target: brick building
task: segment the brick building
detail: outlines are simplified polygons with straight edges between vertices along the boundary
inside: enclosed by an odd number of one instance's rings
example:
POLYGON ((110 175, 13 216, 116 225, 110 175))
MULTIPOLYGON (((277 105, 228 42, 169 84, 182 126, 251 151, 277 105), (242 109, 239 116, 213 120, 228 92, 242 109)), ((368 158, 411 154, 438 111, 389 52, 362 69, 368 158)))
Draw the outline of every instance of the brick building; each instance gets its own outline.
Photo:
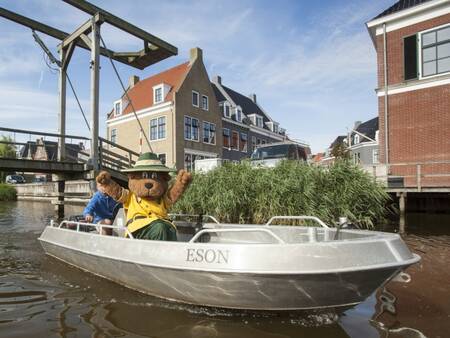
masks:
POLYGON ((378 97, 379 115, 379 161, 387 165, 389 175, 403 177, 405 186, 450 187, 450 178, 441 174, 450 174, 450 0, 400 0, 366 24, 377 52, 378 76, 378 87, 376 91, 378 97))

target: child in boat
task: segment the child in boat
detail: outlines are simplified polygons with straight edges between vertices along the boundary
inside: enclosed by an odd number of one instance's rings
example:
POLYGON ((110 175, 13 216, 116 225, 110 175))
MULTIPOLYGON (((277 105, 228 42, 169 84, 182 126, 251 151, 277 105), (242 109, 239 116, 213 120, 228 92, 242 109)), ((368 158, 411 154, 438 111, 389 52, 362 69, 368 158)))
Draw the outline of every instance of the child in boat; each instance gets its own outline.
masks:
MULTIPOLYGON (((93 196, 83 211, 83 215, 86 221, 89 223, 112 225, 115 215, 116 211, 121 208, 121 204, 117 202, 105 192, 104 188, 101 184, 97 182, 97 192, 93 196)), ((108 235, 112 234, 112 228, 103 228, 102 233, 108 235)))

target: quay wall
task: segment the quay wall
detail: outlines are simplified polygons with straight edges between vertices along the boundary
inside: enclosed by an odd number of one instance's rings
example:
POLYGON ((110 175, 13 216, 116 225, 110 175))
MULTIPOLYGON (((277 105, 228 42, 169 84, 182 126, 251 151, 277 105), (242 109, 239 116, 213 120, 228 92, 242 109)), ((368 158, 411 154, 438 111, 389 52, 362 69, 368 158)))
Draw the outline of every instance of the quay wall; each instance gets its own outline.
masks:
MULTIPOLYGON (((18 200, 40 201, 49 202, 56 199, 58 195, 58 191, 57 182, 47 182, 45 183, 33 183, 19 184, 15 185, 18 200)), ((86 204, 89 200, 91 196, 91 193, 88 181, 80 180, 74 181, 66 181, 65 186, 65 202, 76 204, 86 204)))

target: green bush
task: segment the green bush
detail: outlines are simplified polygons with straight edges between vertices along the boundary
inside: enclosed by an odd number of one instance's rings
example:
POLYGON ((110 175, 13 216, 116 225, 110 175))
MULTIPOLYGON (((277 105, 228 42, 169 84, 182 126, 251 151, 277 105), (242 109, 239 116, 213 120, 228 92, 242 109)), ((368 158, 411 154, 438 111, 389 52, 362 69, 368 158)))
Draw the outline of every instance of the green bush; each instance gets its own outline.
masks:
POLYGON ((228 164, 206 173, 195 173, 193 182, 182 198, 177 202, 172 212, 192 214, 208 214, 214 216, 221 222, 261 224, 267 222, 273 215, 307 215, 316 216, 329 224, 334 224, 340 216, 345 216, 350 221, 362 227, 373 227, 375 223, 385 220, 386 206, 389 196, 380 185, 376 183, 372 177, 357 166, 343 160, 328 168, 313 166, 303 163, 292 161, 284 161, 274 168, 254 168, 247 162, 239 164, 228 164))
POLYGON ((0 184, 0 201, 7 201, 16 200, 16 189, 12 186, 5 184, 0 184))

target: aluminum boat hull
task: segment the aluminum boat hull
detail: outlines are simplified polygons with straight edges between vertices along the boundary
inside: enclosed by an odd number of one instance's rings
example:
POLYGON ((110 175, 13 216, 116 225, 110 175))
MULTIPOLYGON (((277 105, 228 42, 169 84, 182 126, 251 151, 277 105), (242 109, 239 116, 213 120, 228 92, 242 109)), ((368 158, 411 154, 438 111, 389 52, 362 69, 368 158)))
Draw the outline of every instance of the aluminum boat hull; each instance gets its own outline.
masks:
POLYGON ((418 261, 419 257, 411 253, 396 234, 381 240, 372 248, 365 243, 357 240, 345 245, 334 243, 247 244, 164 242, 137 240, 91 234, 48 226, 39 239, 46 253, 74 266, 147 294, 184 303, 234 309, 279 311, 351 306, 362 302, 384 283, 408 266, 418 261), (371 257, 378 250, 380 257, 371 257), (385 244, 387 250, 383 253, 381 247, 385 244), (365 250, 367 257, 361 257, 365 250))

